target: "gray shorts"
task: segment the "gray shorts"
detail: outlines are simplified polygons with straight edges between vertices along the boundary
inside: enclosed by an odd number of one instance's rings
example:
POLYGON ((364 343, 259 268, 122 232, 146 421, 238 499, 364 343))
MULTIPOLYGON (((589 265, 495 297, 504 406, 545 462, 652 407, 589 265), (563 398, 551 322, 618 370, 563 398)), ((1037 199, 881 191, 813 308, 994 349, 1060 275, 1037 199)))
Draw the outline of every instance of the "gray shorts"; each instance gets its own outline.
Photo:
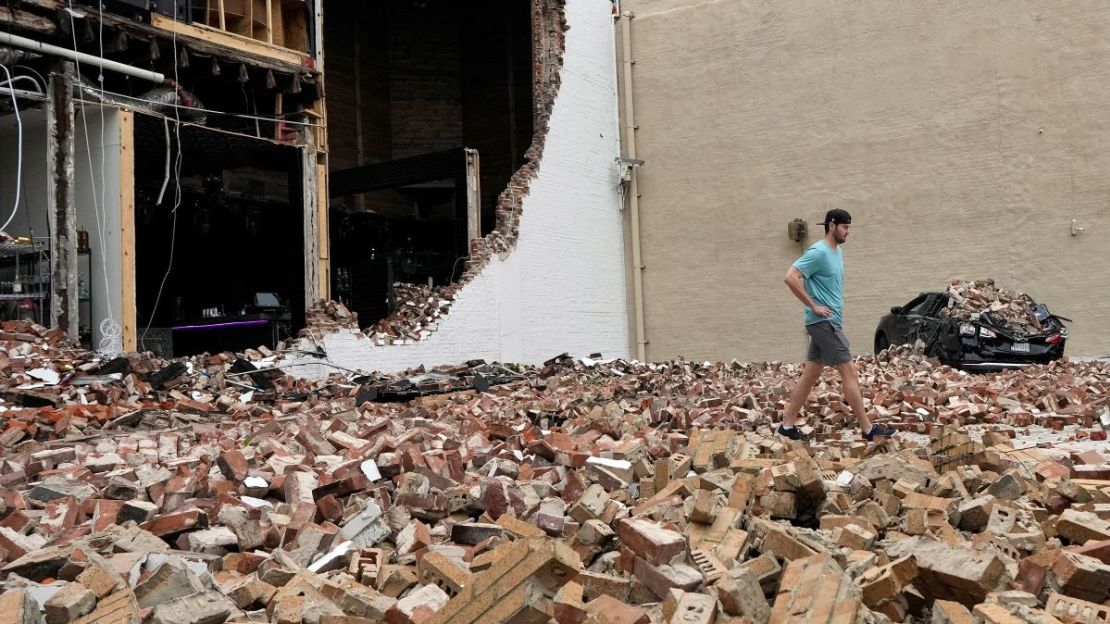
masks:
POLYGON ((832 321, 822 321, 805 327, 811 338, 807 356, 808 361, 818 362, 828 366, 836 366, 850 361, 852 357, 850 351, 849 343, 841 326, 832 321))

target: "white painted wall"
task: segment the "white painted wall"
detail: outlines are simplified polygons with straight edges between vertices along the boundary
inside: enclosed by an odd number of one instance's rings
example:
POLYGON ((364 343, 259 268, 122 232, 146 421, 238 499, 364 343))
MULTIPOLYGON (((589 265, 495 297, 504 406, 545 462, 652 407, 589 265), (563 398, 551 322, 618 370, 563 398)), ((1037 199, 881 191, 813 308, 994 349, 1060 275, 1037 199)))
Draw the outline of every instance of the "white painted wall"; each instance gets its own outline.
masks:
MULTIPOLYGON (((560 90, 554 106, 538 175, 531 183, 531 194, 524 199, 518 246, 505 259, 496 259, 460 293, 449 314, 429 338, 413 345, 375 346, 360 335, 341 333, 319 338, 333 364, 362 371, 397 371, 420 365, 432 366, 477 358, 507 362, 538 363, 564 352, 579 356, 598 352, 607 357, 627 357, 630 351, 628 325, 622 213, 615 159, 619 154, 614 31, 610 4, 593 0, 567 0, 566 14, 569 25, 560 90)), ((310 377, 330 374, 333 368, 299 365, 288 372, 310 377)))
MULTIPOLYGON (((45 115, 42 109, 21 110, 23 132, 22 167, 22 183, 20 205, 17 213, 6 231, 13 236, 29 236, 33 233, 35 238, 48 239, 46 192, 47 177, 46 154, 47 133, 45 115)), ((18 124, 14 115, 0 116, 0 225, 10 217, 15 199, 18 162, 20 153, 18 124)))
POLYGON ((101 339, 100 326, 102 319, 111 318, 122 323, 120 176, 119 110, 109 107, 87 106, 83 115, 78 104, 76 129, 75 178, 76 207, 78 227, 88 231, 90 242, 93 349, 97 348, 101 339))
MULTIPOLYGON (((89 232, 91 253, 93 346, 99 343, 99 322, 110 315, 119 320, 121 301, 120 265, 119 139, 118 110, 105 107, 102 122, 100 108, 88 105, 83 116, 79 106, 76 114, 75 186, 77 226, 89 232), (101 205, 100 212, 105 236, 103 241, 98 232, 95 205, 101 205), (107 281, 105 281, 105 260, 107 264, 107 281), (86 142, 86 121, 89 136, 86 142), (101 181, 102 172, 106 184, 101 181)), ((47 182, 47 135, 45 115, 41 109, 22 112, 23 134, 23 183, 19 211, 6 231, 13 236, 29 236, 32 232, 36 239, 49 240, 47 182)), ((17 127, 14 115, 0 118, 0 225, 9 217, 14 198, 18 154, 17 127)))

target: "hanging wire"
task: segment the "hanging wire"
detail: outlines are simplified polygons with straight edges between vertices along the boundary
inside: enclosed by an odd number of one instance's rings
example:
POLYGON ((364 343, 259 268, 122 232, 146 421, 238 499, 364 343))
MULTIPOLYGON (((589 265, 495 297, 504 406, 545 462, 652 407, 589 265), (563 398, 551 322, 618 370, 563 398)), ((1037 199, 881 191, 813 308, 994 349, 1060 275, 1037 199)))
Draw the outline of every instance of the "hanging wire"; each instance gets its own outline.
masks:
POLYGON ((18 211, 22 186, 23 144, 23 127, 17 99, 14 91, 11 85, 14 80, 7 66, 0 64, 0 69, 2 69, 7 77, 7 79, 4 83, 0 83, 9 85, 9 90, 18 128, 18 148, 15 197, 11 214, 0 228, 1 231, 5 230, 12 221, 18 211))
MULTIPOLYGON (((178 216, 178 210, 182 202, 182 190, 180 178, 182 169, 183 153, 181 142, 181 128, 180 107, 175 105, 173 109, 175 114, 175 132, 177 152, 174 171, 175 189, 174 205, 172 211, 172 220, 169 256, 167 267, 160 284, 152 307, 148 315, 148 322, 139 340, 141 350, 146 351, 145 339, 153 324, 167 282, 173 268, 176 243, 176 235, 178 216)), ((174 79, 173 89, 179 88, 179 62, 176 27, 172 35, 174 79)), ((173 19, 176 24, 177 18, 176 11, 174 11, 173 19)))

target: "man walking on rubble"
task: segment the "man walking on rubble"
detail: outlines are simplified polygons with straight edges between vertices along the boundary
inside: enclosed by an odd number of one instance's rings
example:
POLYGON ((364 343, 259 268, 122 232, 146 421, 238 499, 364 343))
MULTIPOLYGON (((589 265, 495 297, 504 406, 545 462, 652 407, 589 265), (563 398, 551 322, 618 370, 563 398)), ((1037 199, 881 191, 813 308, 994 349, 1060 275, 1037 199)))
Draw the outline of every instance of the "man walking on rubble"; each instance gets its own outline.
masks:
POLYGON ((865 412, 857 372, 842 325, 843 287, 844 266, 842 246, 849 235, 851 215, 843 209, 832 209, 827 212, 823 225, 825 229, 825 237, 811 246, 789 269, 784 280, 790 290, 805 306, 805 326, 811 340, 802 375, 792 391, 777 433, 795 440, 803 437, 796 427, 799 414, 813 386, 820 377, 825 366, 835 367, 840 374, 845 397, 867 440, 891 436, 894 430, 871 424, 865 412))

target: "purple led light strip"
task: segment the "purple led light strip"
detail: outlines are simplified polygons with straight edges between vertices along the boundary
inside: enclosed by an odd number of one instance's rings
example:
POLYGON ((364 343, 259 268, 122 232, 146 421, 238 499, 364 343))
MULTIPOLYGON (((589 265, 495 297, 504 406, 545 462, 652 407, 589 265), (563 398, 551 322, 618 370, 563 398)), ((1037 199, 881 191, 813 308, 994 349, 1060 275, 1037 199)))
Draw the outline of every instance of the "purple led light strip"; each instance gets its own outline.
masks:
POLYGON ((170 327, 171 331, 202 330, 236 327, 257 326, 269 324, 270 321, 264 320, 253 320, 251 321, 243 321, 220 323, 208 325, 193 325, 170 327))

